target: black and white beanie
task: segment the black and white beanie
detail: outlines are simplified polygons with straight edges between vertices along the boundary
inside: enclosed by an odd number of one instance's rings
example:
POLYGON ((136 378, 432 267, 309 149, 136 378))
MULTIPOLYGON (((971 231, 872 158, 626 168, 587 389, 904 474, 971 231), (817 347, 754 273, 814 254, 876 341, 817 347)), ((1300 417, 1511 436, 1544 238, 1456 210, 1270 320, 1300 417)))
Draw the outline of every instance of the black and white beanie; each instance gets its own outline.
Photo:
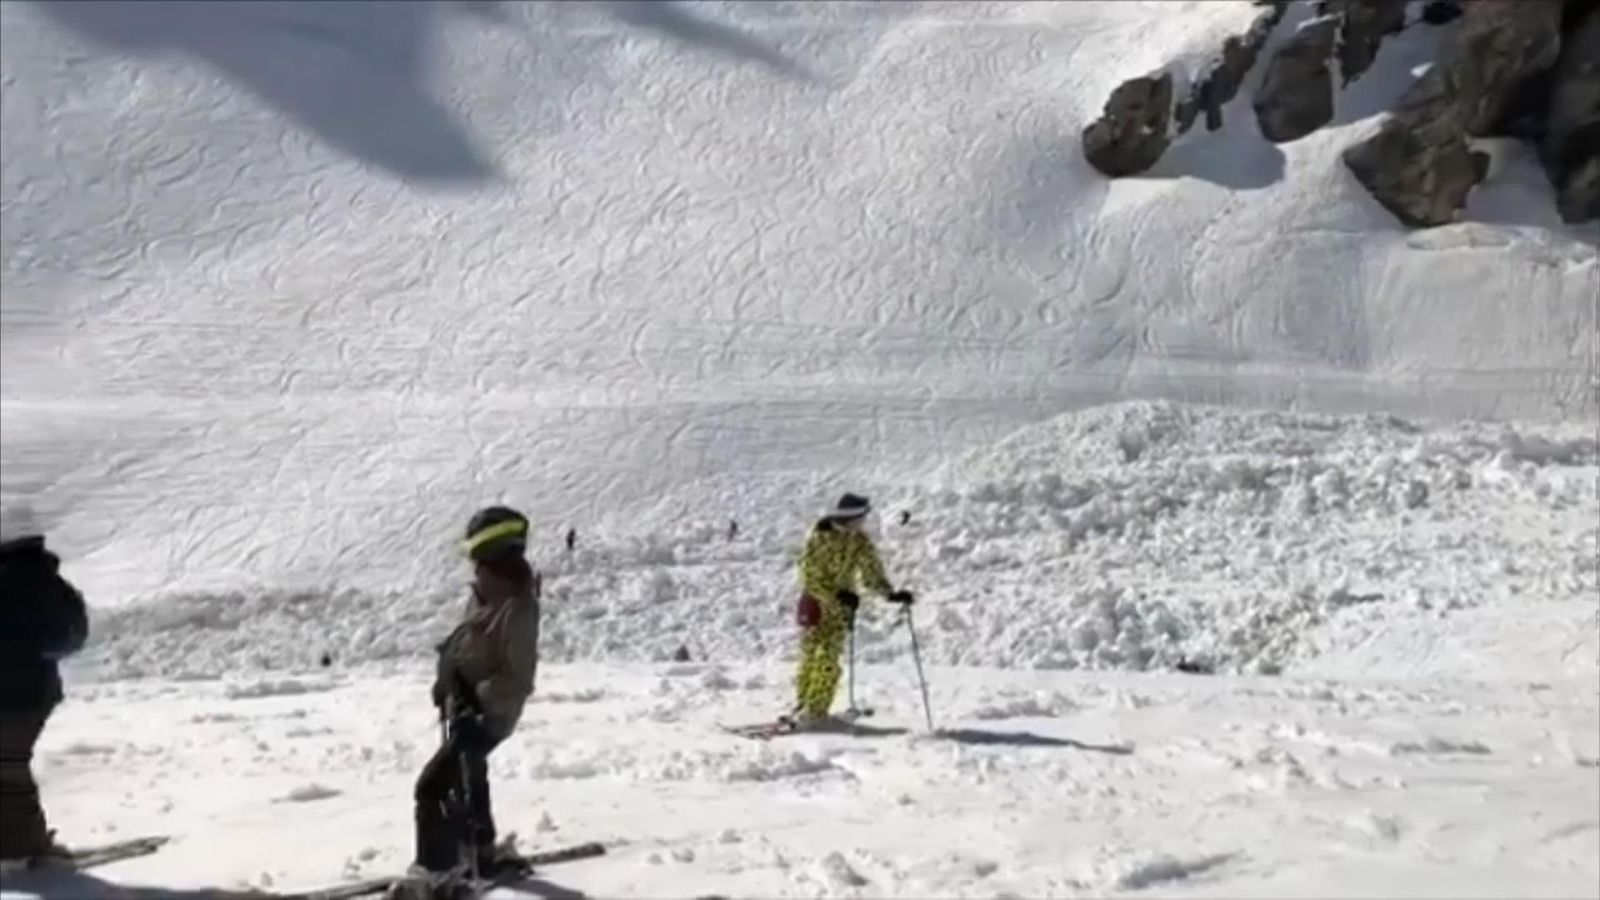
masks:
POLYGON ((847 492, 838 501, 833 509, 828 514, 827 518, 837 521, 851 521, 865 516, 872 510, 867 498, 847 492))

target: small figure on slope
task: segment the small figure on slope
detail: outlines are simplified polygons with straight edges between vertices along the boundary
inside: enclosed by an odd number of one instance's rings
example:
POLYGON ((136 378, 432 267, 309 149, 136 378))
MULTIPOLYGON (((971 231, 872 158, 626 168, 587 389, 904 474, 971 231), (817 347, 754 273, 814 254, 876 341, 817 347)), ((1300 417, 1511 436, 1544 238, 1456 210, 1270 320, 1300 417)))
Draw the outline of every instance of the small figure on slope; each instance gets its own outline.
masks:
POLYGON ((34 748, 49 717, 64 696, 57 660, 81 650, 89 633, 84 599, 76 587, 58 573, 59 557, 46 548, 43 535, 25 535, 0 543, 0 867, 70 866, 69 852, 56 844, 47 824, 31 769, 34 748))
POLYGON ((863 527, 872 507, 866 498, 848 493, 841 497, 836 507, 813 526, 799 562, 799 576, 803 592, 797 608, 797 622, 802 630, 800 662, 796 680, 797 703, 794 718, 784 720, 797 728, 826 723, 841 674, 840 658, 847 633, 853 628, 862 590, 874 591, 892 603, 908 605, 914 601, 911 592, 894 590, 884 573, 878 552, 863 527))
POLYGON ((495 827, 491 811, 487 756, 512 733, 533 690, 538 656, 541 578, 525 557, 529 521, 517 511, 498 506, 485 509, 471 518, 462 547, 474 566, 474 578, 463 620, 440 645, 437 674, 431 697, 446 725, 444 742, 424 768, 416 784, 416 856, 412 875, 440 888, 464 873, 492 879, 500 865, 495 848, 495 827), (473 856, 462 859, 464 845, 473 856))

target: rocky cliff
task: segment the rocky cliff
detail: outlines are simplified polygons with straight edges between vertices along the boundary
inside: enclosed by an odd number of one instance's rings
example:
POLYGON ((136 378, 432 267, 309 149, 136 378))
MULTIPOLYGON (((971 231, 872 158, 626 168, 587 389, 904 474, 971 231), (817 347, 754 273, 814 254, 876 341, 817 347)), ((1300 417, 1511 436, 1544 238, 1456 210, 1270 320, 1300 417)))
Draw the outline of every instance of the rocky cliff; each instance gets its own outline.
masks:
POLYGON ((1264 9, 1245 33, 1226 38, 1210 69, 1184 93, 1167 70, 1136 76, 1114 90, 1100 117, 1083 131, 1083 149, 1088 162, 1112 178, 1139 174, 1153 167, 1175 138, 1191 128, 1203 112, 1208 130, 1223 129, 1222 106, 1237 96, 1251 73, 1259 71, 1251 101, 1261 136, 1276 143, 1300 140, 1334 121, 1338 94, 1370 70, 1388 37, 1409 28, 1450 28, 1437 58, 1404 93, 1374 135, 1346 149, 1343 162, 1358 181, 1400 221, 1418 228, 1457 221, 1472 191, 1489 172, 1488 156, 1473 148, 1476 139, 1512 137, 1533 144, 1552 184, 1555 204, 1565 222, 1578 223, 1600 219, 1600 0, 1479 0, 1475 2, 1383 0, 1314 0, 1310 16, 1263 53, 1284 18, 1287 4, 1279 0, 1257 1, 1264 9))

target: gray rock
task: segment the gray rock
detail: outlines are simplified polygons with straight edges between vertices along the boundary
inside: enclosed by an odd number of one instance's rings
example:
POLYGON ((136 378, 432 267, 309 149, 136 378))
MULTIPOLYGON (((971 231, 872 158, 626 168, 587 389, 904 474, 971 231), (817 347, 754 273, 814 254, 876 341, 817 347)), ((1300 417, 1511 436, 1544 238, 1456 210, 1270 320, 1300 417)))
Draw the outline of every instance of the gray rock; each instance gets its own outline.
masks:
MULTIPOLYGON (((1286 7, 1282 2, 1277 2, 1257 17, 1245 34, 1230 36, 1224 42, 1220 58, 1216 65, 1196 87, 1192 97, 1195 111, 1205 111, 1207 130, 1219 131, 1223 125, 1222 107, 1237 96, 1245 79, 1256 64, 1261 50, 1284 15, 1286 7)), ((1180 132, 1188 127, 1180 122, 1180 132)))
POLYGON ((1347 85, 1365 73, 1376 59, 1381 42, 1386 36, 1401 31, 1405 25, 1407 0, 1328 0, 1325 7, 1330 12, 1336 12, 1341 18, 1337 54, 1340 63, 1341 85, 1347 85))
POLYGON ((1600 4, 1591 4, 1587 14, 1575 17, 1574 27, 1564 35, 1560 55, 1549 78, 1550 90, 1539 156, 1558 194, 1557 206, 1564 220, 1575 224, 1600 218, 1600 4))
MULTIPOLYGON (((1596 148, 1593 155, 1568 172, 1564 183, 1558 191, 1557 208, 1564 221, 1573 224, 1584 223, 1600 219, 1600 148, 1596 148)), ((1591 135, 1591 148, 1596 143, 1591 135)))
POLYGON ((1554 64, 1559 48, 1560 4, 1547 0, 1510 3, 1487 2, 1467 5, 1459 30, 1439 61, 1404 94, 1396 110, 1373 137, 1349 148, 1342 156, 1347 167, 1381 204, 1408 225, 1422 227, 1456 222, 1469 194, 1487 173, 1488 156, 1471 150, 1466 139, 1492 135, 1495 124, 1504 120, 1519 84, 1554 64))
POLYGON ((1461 5, 1460 0, 1431 0, 1424 5, 1421 14, 1421 21, 1434 26, 1447 24, 1459 18, 1464 12, 1461 5))
POLYGON ((1384 127, 1375 136, 1346 150, 1342 158, 1347 167, 1379 202, 1406 225, 1414 227, 1431 227, 1457 221, 1471 191, 1487 173, 1488 156, 1473 151, 1459 132, 1384 127))
MULTIPOLYGON (((1176 134, 1188 133, 1201 113, 1205 113, 1208 131, 1220 130, 1223 126, 1222 107, 1236 97, 1245 79, 1256 64, 1260 51, 1286 12, 1288 0, 1254 0, 1254 5, 1264 8, 1246 32, 1226 38, 1214 64, 1172 107, 1171 123, 1176 134)), ((1126 157, 1131 154, 1126 148, 1132 142, 1127 135, 1119 135, 1112 121, 1113 103, 1108 102, 1102 121, 1107 123, 1095 136, 1097 154, 1103 159, 1110 155, 1126 157), (1113 150, 1113 146, 1125 149, 1113 150)), ((1131 153, 1132 157, 1145 158, 1145 153, 1131 153)), ((1159 156, 1152 146, 1144 149, 1159 156)), ((1149 90, 1148 86, 1139 86, 1138 90, 1149 90)), ((1125 103, 1134 98, 1123 98, 1125 103)))
POLYGON ((1508 117, 1510 101, 1516 96, 1520 82, 1554 66, 1560 54, 1561 3, 1557 0, 1520 0, 1516 2, 1486 2, 1467 5, 1455 42, 1439 65, 1430 70, 1450 79, 1453 99, 1463 107, 1465 129, 1474 137, 1493 136, 1495 125, 1508 117))
POLYGON ((1104 107, 1102 116, 1083 130, 1082 143, 1085 159, 1099 171, 1112 178, 1138 174, 1154 166, 1171 143, 1171 126, 1174 111, 1172 78, 1168 72, 1129 79, 1114 90, 1104 107))
POLYGON ((1333 81, 1330 65, 1340 24, 1339 17, 1329 16, 1305 22, 1294 36, 1282 44, 1269 62, 1252 102, 1262 134, 1274 144, 1298 140, 1330 122, 1334 115, 1333 81))

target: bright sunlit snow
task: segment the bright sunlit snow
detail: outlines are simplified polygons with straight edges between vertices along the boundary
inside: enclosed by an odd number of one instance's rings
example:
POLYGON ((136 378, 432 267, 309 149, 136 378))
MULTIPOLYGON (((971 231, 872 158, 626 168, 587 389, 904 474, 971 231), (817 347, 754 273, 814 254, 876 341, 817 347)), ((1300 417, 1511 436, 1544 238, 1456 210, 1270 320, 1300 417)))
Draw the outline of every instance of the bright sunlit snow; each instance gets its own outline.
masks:
POLYGON ((1277 148, 1255 134, 1246 85, 1221 134, 1189 133, 1147 177, 1108 182, 1082 161, 1078 135, 1119 81, 1168 64, 1188 78, 1257 12, 1249 2, 314 4, 0 4, 0 272, 4 277, 0 438, 6 518, 43 527, 91 601, 94 632, 35 761, 51 822, 69 844, 171 832, 162 851, 19 895, 92 896, 108 887, 291 890, 401 871, 411 858, 411 782, 438 740, 426 683, 467 574, 453 544, 473 509, 504 500, 531 514, 547 589, 539 691, 518 733, 492 757, 497 818, 528 847, 604 840, 608 856, 546 869, 546 896, 1594 896, 1600 880, 1600 482, 1594 229, 1561 226, 1532 152, 1506 147, 1462 224, 1407 232, 1338 163, 1430 57, 1441 31, 1419 26, 1391 39, 1325 131, 1277 148), (914 590, 937 734, 926 733, 905 631, 879 609, 862 625, 859 685, 885 735, 744 741, 715 726, 767 718, 789 705, 794 556, 808 524, 844 489, 872 495, 890 576, 914 590))

